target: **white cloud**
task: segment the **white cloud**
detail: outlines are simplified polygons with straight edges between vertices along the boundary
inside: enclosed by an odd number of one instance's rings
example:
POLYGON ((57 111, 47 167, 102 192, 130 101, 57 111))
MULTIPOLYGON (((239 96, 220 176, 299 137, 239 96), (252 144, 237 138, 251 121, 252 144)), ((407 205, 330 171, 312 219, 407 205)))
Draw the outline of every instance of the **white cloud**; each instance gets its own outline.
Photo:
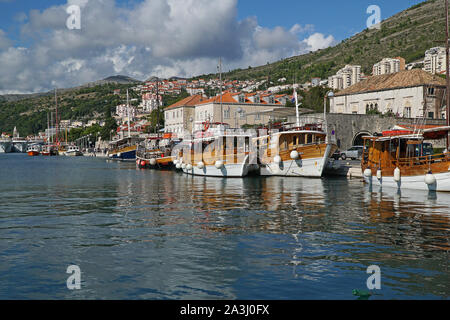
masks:
POLYGON ((332 35, 330 35, 327 37, 320 33, 315 33, 311 35, 311 36, 304 40, 304 41, 308 46, 310 51, 315 51, 317 50, 326 48, 335 44, 336 44, 336 41, 332 35))
POLYGON ((11 46, 11 42, 8 38, 6 34, 3 30, 0 29, 0 50, 9 48, 11 46))
POLYGON ((154 75, 165 77, 176 76, 189 76, 215 72, 219 55, 224 58, 224 70, 259 65, 326 47, 335 42, 333 37, 317 33, 300 40, 300 34, 313 32, 314 26, 296 24, 288 30, 282 27, 266 28, 259 26, 255 16, 239 21, 237 17, 237 0, 144 0, 129 8, 117 7, 115 0, 70 0, 68 4, 76 4, 81 6, 81 30, 69 30, 65 27, 68 16, 66 12, 67 5, 51 7, 43 11, 33 10, 23 16, 21 34, 26 43, 33 43, 27 48, 15 48, 0 29, 0 93, 13 90, 28 92, 48 90, 55 86, 68 87, 104 78, 113 74, 125 74, 142 80, 154 75))

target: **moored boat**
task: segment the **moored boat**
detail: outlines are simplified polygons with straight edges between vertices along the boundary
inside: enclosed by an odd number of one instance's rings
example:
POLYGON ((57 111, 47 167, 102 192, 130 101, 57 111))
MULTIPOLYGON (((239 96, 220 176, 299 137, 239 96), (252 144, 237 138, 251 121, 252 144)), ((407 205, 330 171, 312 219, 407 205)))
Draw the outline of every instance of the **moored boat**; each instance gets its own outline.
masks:
POLYGON ((321 177, 330 157, 338 148, 336 144, 327 138, 327 134, 322 128, 321 124, 311 124, 300 127, 287 128, 283 126, 281 129, 267 135, 256 138, 254 140, 258 147, 260 160, 260 174, 264 176, 284 176, 317 177, 321 177))
POLYGON ((40 145, 35 143, 36 144, 32 144, 27 147, 27 154, 30 156, 39 156, 41 151, 41 147, 40 145))
POLYGON ((83 156, 83 154, 80 150, 78 146, 70 145, 68 146, 66 146, 66 150, 62 153, 66 156, 83 156))
POLYGON ((177 168, 181 169, 184 173, 201 176, 222 177, 243 177, 258 169, 255 152, 251 153, 251 139, 254 137, 242 130, 230 129, 227 124, 219 123, 207 123, 207 130, 200 130, 195 133, 193 139, 183 141, 182 154, 182 158, 175 160, 177 168))
POLYGON ((180 143, 180 139, 174 139, 173 134, 167 133, 162 136, 151 137, 142 142, 137 146, 136 161, 138 167, 143 168, 166 169, 172 169, 174 166, 174 157, 172 157, 172 150, 176 145, 180 143))
POLYGON ((127 137, 125 138, 110 142, 110 145, 108 154, 108 158, 112 160, 129 161, 136 161, 137 145, 145 139, 138 137, 127 137))
POLYGON ((419 133, 411 134, 400 134, 396 135, 386 132, 381 137, 364 137, 364 143, 365 147, 361 164, 365 182, 373 186, 391 187, 398 189, 410 189, 432 191, 443 191, 450 192, 450 154, 447 149, 442 153, 434 153, 433 146, 430 142, 442 139, 448 135, 450 127, 435 127, 437 128, 426 129, 419 133))
POLYGON ((57 156, 58 154, 58 150, 57 146, 48 145, 44 145, 40 153, 44 156, 57 156))

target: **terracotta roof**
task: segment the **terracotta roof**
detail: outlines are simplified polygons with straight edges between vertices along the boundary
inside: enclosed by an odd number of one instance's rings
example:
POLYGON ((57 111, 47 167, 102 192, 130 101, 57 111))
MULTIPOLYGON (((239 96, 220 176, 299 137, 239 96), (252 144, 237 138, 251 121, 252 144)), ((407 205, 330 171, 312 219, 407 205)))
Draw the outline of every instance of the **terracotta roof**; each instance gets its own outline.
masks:
POLYGON ((200 104, 205 98, 201 95, 192 95, 194 96, 190 96, 178 102, 167 107, 165 110, 172 109, 184 106, 190 107, 194 107, 196 105, 200 104))
MULTIPOLYGON (((234 94, 229 92, 227 92, 223 94, 222 99, 222 103, 237 103, 239 102, 235 99, 233 97, 234 94)), ((200 103, 197 104, 217 103, 220 103, 221 100, 220 95, 219 95, 210 99, 203 101, 200 103)))
POLYGON ((337 93, 336 96, 340 96, 370 92, 388 90, 409 87, 416 87, 426 85, 443 86, 447 85, 445 79, 427 72, 420 69, 414 69, 412 70, 401 71, 397 73, 369 77, 368 79, 360 82, 337 93))

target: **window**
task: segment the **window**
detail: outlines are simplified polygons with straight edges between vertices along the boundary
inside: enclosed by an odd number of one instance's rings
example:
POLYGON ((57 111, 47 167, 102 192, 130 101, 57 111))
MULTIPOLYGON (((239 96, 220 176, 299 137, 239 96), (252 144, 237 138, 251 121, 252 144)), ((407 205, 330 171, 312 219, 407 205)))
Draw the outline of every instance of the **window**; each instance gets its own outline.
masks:
POLYGON ((298 138, 299 137, 295 136, 293 138, 293 144, 294 146, 298 145, 298 138))
POLYGON ((428 91, 428 95, 433 96, 434 96, 435 92, 435 88, 428 88, 427 93, 428 91))
POLYGON ((255 120, 260 120, 261 118, 261 117, 260 113, 257 113, 255 117, 255 120))
POLYGON ((243 119, 247 118, 246 117, 246 112, 243 110, 240 114, 240 118, 243 119))
POLYGON ((433 119, 434 117, 434 112, 428 112, 428 118, 433 119))
POLYGON ((409 118, 411 118, 411 107, 405 107, 404 110, 404 117, 409 118))
POLYGON ((224 110, 224 119, 230 119, 230 112, 231 114, 230 109, 230 107, 228 107, 228 108, 224 110))

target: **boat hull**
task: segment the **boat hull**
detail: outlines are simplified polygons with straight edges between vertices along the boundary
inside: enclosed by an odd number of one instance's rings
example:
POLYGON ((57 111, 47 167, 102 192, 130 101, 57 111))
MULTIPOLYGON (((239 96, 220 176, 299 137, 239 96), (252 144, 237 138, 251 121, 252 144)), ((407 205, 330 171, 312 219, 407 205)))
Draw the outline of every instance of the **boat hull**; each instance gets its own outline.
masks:
POLYGON ((10 142, 0 142, 0 153, 10 153, 12 150, 12 143, 10 142))
POLYGON ((27 142, 14 142, 13 140, 12 148, 12 152, 17 153, 26 153, 27 147, 28 146, 27 142))
POLYGON ((28 156, 38 156, 41 154, 39 152, 35 151, 29 151, 27 152, 28 156))
POLYGON ((250 172, 258 170, 258 165, 254 164, 249 164, 249 156, 246 156, 245 160, 241 163, 224 164, 222 168, 218 169, 215 165, 206 165, 201 169, 194 165, 190 171, 186 168, 182 169, 183 172, 187 174, 199 176, 220 177, 243 177, 247 176, 250 172))
POLYGON ((66 156, 73 157, 83 156, 83 154, 79 151, 66 151, 68 152, 64 152, 65 157, 66 156))
POLYGON ((126 161, 135 161, 136 159, 136 149, 135 149, 127 151, 114 153, 109 154, 109 159, 113 160, 126 161))
POLYGON ((383 187, 399 189, 421 190, 424 191, 450 192, 450 167, 448 172, 433 174, 436 179, 436 183, 430 185, 426 184, 425 179, 426 174, 411 176, 402 176, 399 182, 395 181, 393 176, 389 176, 383 177, 379 179, 375 176, 363 176, 366 183, 374 187, 383 187))
POLYGON ((333 154, 337 147, 332 144, 328 144, 325 149, 323 156, 314 158, 294 160, 289 160, 283 161, 279 164, 272 162, 268 164, 261 166, 260 171, 261 176, 277 176, 300 177, 313 177, 318 178, 322 177, 325 168, 331 155, 333 154))

